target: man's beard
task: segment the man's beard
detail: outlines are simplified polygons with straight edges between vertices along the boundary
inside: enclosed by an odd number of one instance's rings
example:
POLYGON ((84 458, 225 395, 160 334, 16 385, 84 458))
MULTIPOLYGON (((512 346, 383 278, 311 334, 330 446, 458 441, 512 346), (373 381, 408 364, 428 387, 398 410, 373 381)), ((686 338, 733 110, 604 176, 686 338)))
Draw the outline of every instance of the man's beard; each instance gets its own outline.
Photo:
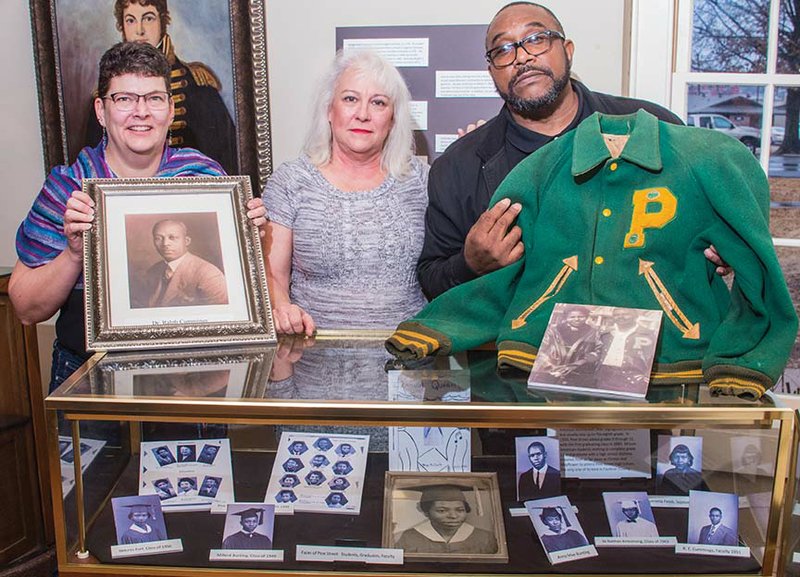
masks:
POLYGON ((554 110, 559 99, 570 78, 570 66, 568 61, 567 66, 562 76, 556 77, 551 69, 528 65, 521 67, 509 82, 507 91, 503 91, 500 87, 496 85, 497 91, 511 110, 526 119, 535 120, 547 117, 554 110), (536 71, 550 78, 552 82, 550 89, 538 97, 526 99, 515 94, 514 86, 522 75, 532 71, 536 71))

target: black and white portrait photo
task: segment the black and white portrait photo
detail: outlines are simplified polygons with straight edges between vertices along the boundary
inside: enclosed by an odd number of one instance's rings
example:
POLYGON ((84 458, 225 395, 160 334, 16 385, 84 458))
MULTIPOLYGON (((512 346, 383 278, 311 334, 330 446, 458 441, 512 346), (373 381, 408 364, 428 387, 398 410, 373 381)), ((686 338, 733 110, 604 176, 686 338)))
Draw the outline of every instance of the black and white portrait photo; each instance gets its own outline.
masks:
POLYGON ((222 481, 221 477, 206 476, 203 480, 200 488, 198 492, 198 496, 215 498, 216 497, 222 481))
POLYGON ((144 495, 142 496, 135 496, 112 498, 112 504, 118 545, 138 544, 166 540, 167 536, 166 528, 159 498, 153 495, 144 495))
POLYGON ((556 496, 561 493, 561 483, 558 440, 552 437, 517 437, 515 440, 516 454, 517 486, 517 499, 521 501, 556 496))
POLYGON ((153 449, 153 453, 157 461, 160 466, 164 466, 174 464, 176 461, 169 447, 165 445, 164 446, 160 446, 153 449))
POLYGON ((557 303, 554 308, 529 379, 529 385, 549 387, 577 392, 642 397, 646 394, 662 316, 662 311, 593 305, 557 303))
POLYGON ((197 481, 196 477, 180 477, 177 481, 177 495, 196 496, 198 493, 197 485, 197 481))
POLYGON ((222 544, 222 549, 235 550, 263 550, 272 549, 274 521, 274 506, 265 504, 229 504, 227 510, 226 521, 222 544))
POLYGON ((527 501, 525 505, 537 535, 548 557, 552 560, 549 554, 581 548, 588 546, 589 542, 583 529, 580 524, 568 498, 564 496, 559 496, 539 500, 527 501))
POLYGON ((156 494, 161 501, 166 500, 177 496, 176 492, 172 485, 171 481, 167 478, 157 479, 158 480, 153 481, 153 485, 156 494))
POLYGON ((325 502, 328 507, 333 508, 339 508, 344 507, 348 503, 348 499, 346 497, 344 493, 338 492, 332 492, 325 498, 325 502))
POLYGON ((410 473, 388 472, 384 509, 384 525, 383 546, 403 549, 404 557, 428 561, 457 562, 499 560, 508 559, 496 475, 492 473, 428 473, 410 473))
POLYGON ((178 459, 177 459, 179 463, 190 462, 196 461, 196 446, 193 444, 183 444, 177 446, 178 459))
POLYGON ((738 533, 738 517, 739 509, 738 498, 737 494, 703 491, 690 491, 688 530, 688 542, 693 544, 708 545, 737 546, 739 542, 738 533))
POLYGON ((213 465, 216 458, 220 448, 218 445, 213 445, 207 444, 203 446, 203 447, 197 459, 198 463, 203 463, 213 465))
POLYGON ((672 436, 658 435, 658 457, 656 487, 656 493, 670 495, 688 495, 690 490, 708 490, 702 475, 702 437, 672 436))
POLYGON ((300 440, 299 441, 295 441, 290 444, 288 450, 289 454, 294 455, 303 455, 307 450, 308 452, 308 447, 304 441, 300 440))
POLYGON ((328 437, 319 437, 313 444, 314 448, 322 452, 326 452, 332 448, 333 444, 328 437))
POLYGON ((603 499, 612 536, 620 538, 655 538, 659 536, 651 506, 646 492, 603 492, 603 499))

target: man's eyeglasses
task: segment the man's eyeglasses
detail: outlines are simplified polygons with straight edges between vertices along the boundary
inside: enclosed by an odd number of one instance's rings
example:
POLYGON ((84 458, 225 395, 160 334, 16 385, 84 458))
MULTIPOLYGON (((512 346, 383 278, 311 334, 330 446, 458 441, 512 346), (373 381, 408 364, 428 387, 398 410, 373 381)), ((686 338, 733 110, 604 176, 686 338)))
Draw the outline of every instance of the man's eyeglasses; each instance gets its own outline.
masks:
POLYGON ((111 100, 118 111, 123 112, 129 112, 134 110, 138 106, 139 99, 143 99, 147 107, 152 111, 161 111, 169 108, 170 98, 170 93, 163 91, 155 91, 145 94, 140 94, 129 92, 116 92, 102 98, 111 100))
POLYGON ((517 49, 522 48, 529 56, 538 56, 550 50, 554 39, 559 39, 564 40, 565 36, 560 32, 552 30, 544 30, 532 34, 518 41, 504 44, 487 51, 485 55, 487 61, 497 68, 502 68, 512 65, 516 59, 517 49))

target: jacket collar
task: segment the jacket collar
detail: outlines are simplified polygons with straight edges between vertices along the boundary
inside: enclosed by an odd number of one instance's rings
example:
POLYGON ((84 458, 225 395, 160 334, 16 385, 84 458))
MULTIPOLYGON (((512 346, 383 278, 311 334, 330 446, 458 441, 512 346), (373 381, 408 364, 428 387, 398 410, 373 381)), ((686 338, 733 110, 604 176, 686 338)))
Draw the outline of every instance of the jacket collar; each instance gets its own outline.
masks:
POLYGON ((663 165, 660 152, 658 118, 640 108, 635 114, 616 116, 595 112, 576 128, 573 149, 572 175, 577 176, 587 173, 612 157, 603 138, 604 133, 630 136, 619 158, 623 159, 649 170, 657 171, 662 169, 663 165))

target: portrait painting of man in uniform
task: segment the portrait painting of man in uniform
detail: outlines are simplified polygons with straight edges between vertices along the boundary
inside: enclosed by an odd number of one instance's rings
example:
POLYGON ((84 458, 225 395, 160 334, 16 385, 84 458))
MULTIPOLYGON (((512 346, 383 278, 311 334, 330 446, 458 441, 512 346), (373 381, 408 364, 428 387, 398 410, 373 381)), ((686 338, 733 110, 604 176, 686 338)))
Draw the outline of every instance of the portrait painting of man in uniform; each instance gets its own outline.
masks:
POLYGON ((252 77, 256 67, 266 78, 266 57, 263 46, 254 50, 253 34, 262 35, 265 4, 263 0, 33 0, 32 15, 38 50, 53 52, 40 55, 42 62, 53 62, 55 70, 39 69, 46 101, 58 103, 52 115, 58 116, 59 130, 45 122, 46 158, 60 148, 61 158, 47 158, 48 164, 73 161, 83 146, 96 146, 104 135, 95 117, 92 104, 97 86, 96 63, 105 50, 120 41, 149 43, 163 52, 171 67, 170 90, 175 106, 175 119, 171 126, 169 146, 195 148, 220 163, 228 175, 269 173, 272 159, 262 158, 270 165, 259 170, 257 155, 241 144, 252 141, 262 129, 254 127, 255 106, 252 77), (45 18, 54 24, 52 32, 41 23, 45 18))

